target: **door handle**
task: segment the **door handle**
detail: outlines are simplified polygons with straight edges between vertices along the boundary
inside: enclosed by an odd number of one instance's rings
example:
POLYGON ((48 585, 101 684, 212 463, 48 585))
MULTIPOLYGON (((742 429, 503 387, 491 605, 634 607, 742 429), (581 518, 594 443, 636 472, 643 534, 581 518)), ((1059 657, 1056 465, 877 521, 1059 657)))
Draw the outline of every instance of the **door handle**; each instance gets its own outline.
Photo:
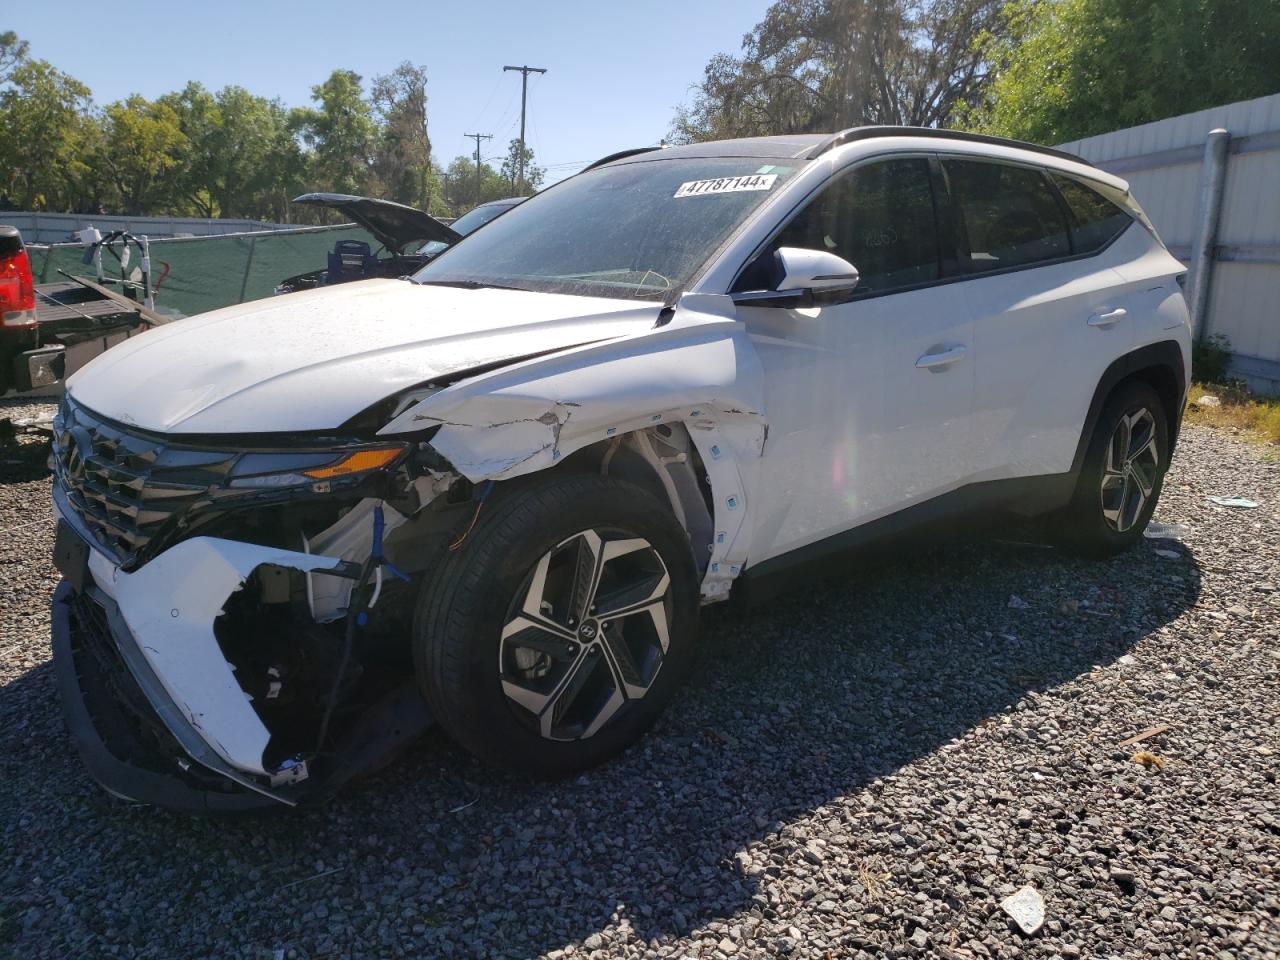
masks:
POLYGON ((1101 328, 1110 327, 1122 319, 1127 315, 1127 311, 1123 308, 1117 308, 1112 310, 1095 314, 1089 317, 1088 322, 1089 326, 1101 328))
POLYGON ((918 358, 915 365, 917 369, 929 369, 933 370, 947 367, 963 358, 967 352, 967 348, 961 344, 935 353, 927 353, 918 358))

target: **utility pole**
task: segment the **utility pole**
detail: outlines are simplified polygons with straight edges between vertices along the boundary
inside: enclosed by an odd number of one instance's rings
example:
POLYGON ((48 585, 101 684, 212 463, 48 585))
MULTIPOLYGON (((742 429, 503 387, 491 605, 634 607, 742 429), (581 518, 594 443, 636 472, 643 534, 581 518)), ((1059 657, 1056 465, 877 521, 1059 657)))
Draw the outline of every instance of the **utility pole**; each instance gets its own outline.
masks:
POLYGON ((519 71, 522 75, 522 94, 520 140, 520 151, 518 167, 517 195, 521 192, 524 184, 525 164, 525 142, 527 91, 527 80, 530 73, 546 74, 547 69, 526 66, 504 66, 504 72, 511 71, 519 71))
POLYGON ((472 138, 476 141, 475 151, 476 173, 476 204, 480 204, 481 196, 482 165, 480 143, 481 140, 491 140, 493 135, 478 134, 464 134, 465 137, 472 138))

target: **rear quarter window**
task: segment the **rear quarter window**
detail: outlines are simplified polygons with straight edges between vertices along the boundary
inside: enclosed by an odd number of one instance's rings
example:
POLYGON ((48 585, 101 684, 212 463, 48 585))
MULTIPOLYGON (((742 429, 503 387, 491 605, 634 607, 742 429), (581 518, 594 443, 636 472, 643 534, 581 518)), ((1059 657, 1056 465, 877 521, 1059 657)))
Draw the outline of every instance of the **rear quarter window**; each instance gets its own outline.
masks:
POLYGON ((1096 253, 1108 244, 1131 223, 1133 218, 1124 210, 1084 184, 1072 178, 1050 173, 1051 178, 1068 206, 1072 217, 1071 230, 1074 252, 1078 254, 1096 253))

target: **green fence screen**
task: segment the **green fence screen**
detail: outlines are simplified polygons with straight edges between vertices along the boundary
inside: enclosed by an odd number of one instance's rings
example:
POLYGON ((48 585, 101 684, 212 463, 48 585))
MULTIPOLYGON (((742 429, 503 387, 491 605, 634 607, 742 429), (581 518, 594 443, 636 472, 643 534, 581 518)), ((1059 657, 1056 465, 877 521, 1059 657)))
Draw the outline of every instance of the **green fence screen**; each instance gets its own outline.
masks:
MULTIPOLYGON (((367 240, 376 251, 378 245, 366 231, 353 225, 214 236, 150 240, 153 286, 158 287, 155 297, 158 310, 188 316, 246 301, 270 296, 278 282, 290 276, 326 268, 326 255, 340 239, 367 240)), ((93 265, 83 263, 85 248, 77 244, 57 244, 45 247, 29 246, 32 264, 38 284, 65 279, 60 272, 93 278, 93 265)), ((104 272, 112 278, 120 275, 119 265, 110 254, 103 253, 104 272)), ((137 248, 133 249, 129 272, 138 264, 137 248)))

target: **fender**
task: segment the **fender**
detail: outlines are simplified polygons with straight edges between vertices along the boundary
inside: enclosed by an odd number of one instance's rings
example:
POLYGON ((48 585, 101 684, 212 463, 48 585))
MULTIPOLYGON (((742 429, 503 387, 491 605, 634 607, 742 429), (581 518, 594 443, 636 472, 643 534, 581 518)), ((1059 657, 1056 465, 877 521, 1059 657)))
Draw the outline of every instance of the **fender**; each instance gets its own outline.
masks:
POLYGON ((747 483, 764 448, 768 422, 763 409, 763 373, 758 357, 727 296, 686 294, 678 304, 670 322, 645 333, 533 359, 468 379, 429 395, 404 411, 378 432, 381 437, 415 433, 436 427, 429 444, 461 475, 473 482, 511 479, 547 469, 584 446, 664 423, 681 422, 687 429, 703 461, 715 500, 712 555, 703 584, 704 599, 722 599, 744 564, 749 537, 740 535, 747 516, 747 483))

